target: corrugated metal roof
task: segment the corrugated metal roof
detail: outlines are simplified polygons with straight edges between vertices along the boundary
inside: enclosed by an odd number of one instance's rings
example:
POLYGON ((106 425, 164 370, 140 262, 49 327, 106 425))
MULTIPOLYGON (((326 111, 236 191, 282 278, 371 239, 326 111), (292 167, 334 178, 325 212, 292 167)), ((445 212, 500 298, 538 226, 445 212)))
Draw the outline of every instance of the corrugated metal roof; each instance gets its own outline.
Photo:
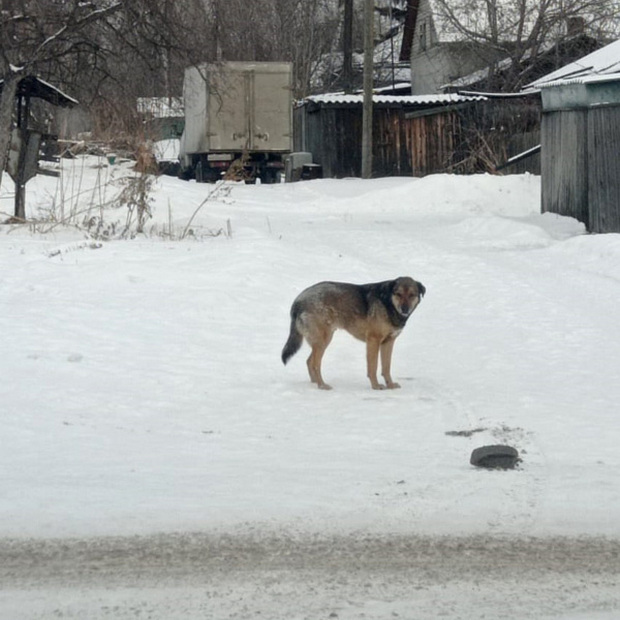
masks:
POLYGON ((620 81, 620 72, 615 73, 595 75, 585 75, 581 77, 575 77, 567 79, 561 79, 542 83, 538 87, 539 90, 556 86, 561 86, 575 84, 588 84, 601 83, 613 81, 620 81))
POLYGON ((526 88, 542 88, 573 83, 583 84, 598 81, 608 81, 620 79, 620 40, 619 40, 604 47, 537 80, 526 86, 526 88))
MULTIPOLYGON (((410 106, 443 105, 453 103, 457 103, 473 101, 482 101, 487 99, 483 96, 466 96, 454 94, 431 94, 427 95, 407 96, 381 95, 373 95, 373 104, 398 104, 410 106)), ((308 102, 338 105, 355 104, 363 104, 363 95, 359 94, 332 93, 307 97, 304 101, 308 102)))
POLYGON ((557 80, 553 80, 549 82, 544 82, 538 85, 538 89, 546 88, 550 88, 553 86, 565 86, 568 84, 599 84, 602 82, 620 82, 620 72, 615 73, 602 73, 598 75, 586 75, 557 80))

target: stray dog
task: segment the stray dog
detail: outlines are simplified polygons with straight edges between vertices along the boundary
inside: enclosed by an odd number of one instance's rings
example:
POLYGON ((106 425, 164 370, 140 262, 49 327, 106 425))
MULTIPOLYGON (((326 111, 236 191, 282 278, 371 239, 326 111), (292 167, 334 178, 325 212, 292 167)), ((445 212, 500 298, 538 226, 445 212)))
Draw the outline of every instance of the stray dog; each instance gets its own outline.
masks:
POLYGON ((393 389, 401 387, 391 378, 391 359, 395 339, 401 332, 410 316, 426 292, 426 288, 420 283, 409 277, 401 277, 394 280, 361 285, 333 282, 320 282, 302 291, 292 304, 290 334, 282 352, 282 360, 284 364, 301 348, 304 337, 312 349, 307 365, 311 381, 317 384, 319 389, 332 389, 324 381, 321 374, 321 360, 337 328, 344 329, 356 338, 367 343, 367 375, 373 389, 393 389), (382 375, 385 381, 385 386, 377 381, 377 372, 379 352, 381 353, 382 375))

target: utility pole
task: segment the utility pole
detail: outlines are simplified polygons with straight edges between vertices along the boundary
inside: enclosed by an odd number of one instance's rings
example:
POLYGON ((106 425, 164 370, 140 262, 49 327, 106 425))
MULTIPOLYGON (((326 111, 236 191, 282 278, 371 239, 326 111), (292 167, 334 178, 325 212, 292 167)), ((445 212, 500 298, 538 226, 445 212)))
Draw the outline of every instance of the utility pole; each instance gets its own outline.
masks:
POLYGON ((364 92, 363 99, 362 145, 362 178, 368 179, 372 177, 372 156, 373 100, 374 41, 374 0, 365 0, 364 7, 364 63, 363 88, 364 92))

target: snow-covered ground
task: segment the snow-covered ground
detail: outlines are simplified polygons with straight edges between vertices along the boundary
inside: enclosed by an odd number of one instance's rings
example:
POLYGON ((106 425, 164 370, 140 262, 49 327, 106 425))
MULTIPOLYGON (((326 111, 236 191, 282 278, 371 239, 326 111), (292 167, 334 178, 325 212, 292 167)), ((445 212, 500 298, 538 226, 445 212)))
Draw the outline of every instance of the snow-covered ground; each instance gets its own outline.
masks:
MULTIPOLYGON (((83 232, 87 221, 91 231, 118 236, 127 223, 127 208, 112 204, 130 167, 88 158, 65 163, 62 178, 37 177, 26 186, 29 214, 38 224, 0 226, 0 317, 3 335, 0 362, 0 537, 54 539, 189 532, 209 535, 319 537, 443 536, 497 539, 606 537, 615 545, 620 537, 620 427, 618 421, 620 350, 620 235, 589 236, 576 220, 539 212, 540 181, 536 176, 431 176, 423 179, 331 180, 264 186, 229 185, 218 188, 161 176, 153 186, 146 231, 132 239, 101 240, 83 232), (305 348, 284 367, 279 356, 288 332, 290 303, 303 288, 322 279, 369 282, 410 275, 426 285, 426 296, 395 345, 392 373, 401 390, 372 392, 365 376, 364 344, 338 332, 324 359, 323 375, 335 390, 319 391, 307 380, 305 348), (523 462, 515 471, 485 471, 470 466, 468 457, 476 446, 504 442, 519 449, 523 462), (50 218, 80 222, 80 228, 48 224, 50 218)), ((12 212, 11 182, 4 174, 0 212, 12 212)), ((369 606, 366 618, 391 617, 369 606)), ((575 607, 575 614, 597 608, 595 603, 575 607)), ((0 596, 0 610, 8 609, 10 595, 0 596)), ((620 606, 620 592, 604 604, 620 606)))

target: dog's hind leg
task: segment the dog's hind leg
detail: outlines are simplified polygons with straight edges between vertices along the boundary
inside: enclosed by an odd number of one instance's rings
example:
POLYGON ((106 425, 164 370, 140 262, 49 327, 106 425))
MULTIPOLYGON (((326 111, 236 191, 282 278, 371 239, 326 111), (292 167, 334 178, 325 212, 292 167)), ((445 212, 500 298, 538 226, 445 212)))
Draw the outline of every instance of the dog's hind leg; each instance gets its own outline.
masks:
POLYGON ((391 373, 391 362, 392 354, 395 338, 390 337, 382 343, 380 347, 382 374, 385 380, 387 389, 395 389, 400 388, 400 385, 392 380, 391 373))
POLYGON ((309 340, 312 350, 307 362, 308 371, 312 382, 317 384, 319 389, 329 390, 333 388, 324 382, 321 372, 321 364, 323 355, 333 336, 333 331, 316 334, 316 337, 309 340))

